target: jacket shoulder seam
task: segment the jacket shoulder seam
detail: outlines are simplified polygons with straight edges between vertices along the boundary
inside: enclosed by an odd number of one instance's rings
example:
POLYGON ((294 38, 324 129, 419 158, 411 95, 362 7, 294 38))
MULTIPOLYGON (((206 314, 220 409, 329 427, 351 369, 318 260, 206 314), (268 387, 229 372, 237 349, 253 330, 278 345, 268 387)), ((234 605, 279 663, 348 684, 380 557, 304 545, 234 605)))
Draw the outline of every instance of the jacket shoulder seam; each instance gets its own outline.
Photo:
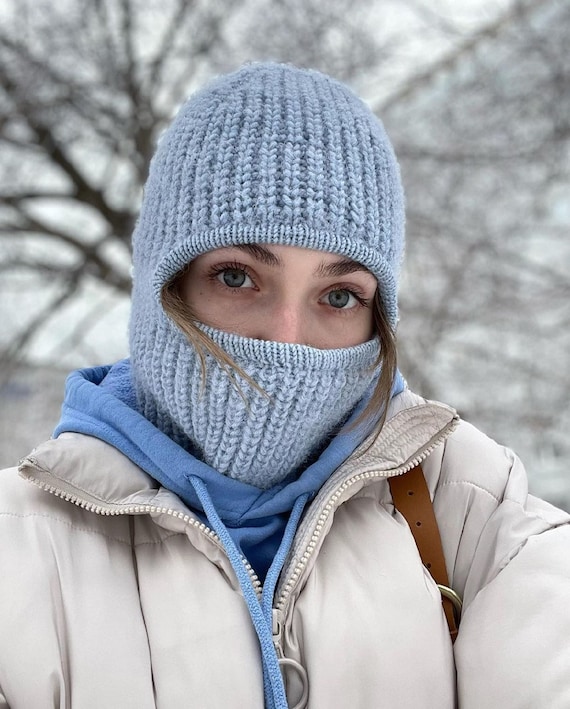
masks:
POLYGON ((49 520, 57 522, 77 531, 99 536, 106 538, 110 540, 130 546, 130 540, 118 538, 97 530, 91 528, 78 526, 68 521, 55 516, 39 513, 28 513, 26 514, 10 512, 0 512, 0 516, 24 519, 29 518, 36 518, 49 520))
POLYGON ((570 515, 567 520, 554 521, 546 517, 537 510, 528 510, 520 500, 513 500, 507 497, 504 501, 508 501, 520 508, 527 518, 532 519, 539 520, 548 526, 538 534, 540 534, 566 525, 570 525, 570 515))
POLYGON ((135 541, 134 548, 149 545, 156 545, 161 544, 172 537, 177 536, 184 536, 184 532, 170 532, 164 536, 159 539, 155 540, 149 540, 138 542, 135 541))
POLYGON ((487 494, 498 503, 501 503, 501 498, 488 489, 470 480, 445 480, 440 482, 440 487, 455 485, 466 485, 470 486, 487 494))

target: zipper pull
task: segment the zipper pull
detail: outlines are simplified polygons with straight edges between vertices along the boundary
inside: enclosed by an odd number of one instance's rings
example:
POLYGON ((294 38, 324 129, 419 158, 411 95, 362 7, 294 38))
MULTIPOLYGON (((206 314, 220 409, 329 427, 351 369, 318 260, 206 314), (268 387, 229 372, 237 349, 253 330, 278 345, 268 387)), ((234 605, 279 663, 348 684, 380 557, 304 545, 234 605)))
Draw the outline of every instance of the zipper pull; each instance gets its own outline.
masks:
POLYGON ((283 611, 273 608, 272 611, 272 629, 273 641, 285 687, 287 687, 287 672, 293 670, 298 676, 297 682, 298 684, 297 690, 300 694, 299 699, 292 707, 292 709, 306 709, 308 704, 309 690, 309 683, 306 669, 297 661, 284 656, 282 645, 282 637, 284 625, 283 611))
POLYGON ((272 633, 274 648, 279 659, 284 657, 282 646, 283 617, 282 611, 274 608, 272 610, 272 633))

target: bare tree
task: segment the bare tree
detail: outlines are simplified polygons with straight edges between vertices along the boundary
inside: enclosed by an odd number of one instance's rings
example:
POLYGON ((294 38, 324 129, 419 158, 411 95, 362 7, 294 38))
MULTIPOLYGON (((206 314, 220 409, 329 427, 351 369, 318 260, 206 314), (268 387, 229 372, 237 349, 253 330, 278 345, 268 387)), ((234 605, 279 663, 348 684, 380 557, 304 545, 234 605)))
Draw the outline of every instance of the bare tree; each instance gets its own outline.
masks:
POLYGON ((3 301, 17 304, 5 311, 4 368, 50 331, 51 324, 96 284, 107 300, 94 299, 59 345, 58 354, 81 349, 98 313, 119 299, 128 300, 130 237, 148 165, 159 133, 186 95, 210 74, 230 69, 248 59, 271 58, 322 69, 347 81, 369 97, 388 127, 401 160, 408 200, 408 256, 401 301, 400 358, 403 371, 422 394, 448 399, 487 430, 537 460, 542 455, 556 466, 568 453, 570 327, 568 211, 563 196, 569 184, 569 56, 567 50, 570 9, 564 0, 513 0, 495 20, 467 31, 433 11, 433 3, 417 0, 374 2, 370 0, 67 0, 7 0, 0 26, 0 263, 3 301), (419 36, 439 51, 433 59, 405 62, 419 36), (402 13, 398 23, 389 22, 396 12, 402 13))
POLYGON ((344 78, 377 65, 382 54, 378 41, 362 18, 371 4, 367 2, 301 0, 88 0, 10 0, 0 27, 0 146, 3 168, 0 184, 0 267, 3 274, 3 295, 32 290, 44 293, 36 305, 29 305, 30 317, 13 318, 6 330, 7 342, 3 343, 3 365, 22 354, 61 309, 68 306, 89 283, 98 283, 107 290, 126 297, 130 289, 129 261, 130 239, 142 187, 157 137, 186 95, 209 74, 230 69, 248 59, 269 57, 330 70, 344 78))
POLYGON ((407 185, 408 203, 408 252, 399 358, 412 383, 426 395, 452 398, 466 415, 501 440, 513 446, 538 466, 544 461, 561 475, 566 469, 570 446, 566 433, 570 422, 570 277, 570 219, 567 196, 570 185, 570 59, 566 48, 570 37, 570 7, 564 2, 538 0, 513 4, 507 13, 442 59, 437 68, 400 88, 396 98, 384 102, 384 115, 397 146, 407 185))

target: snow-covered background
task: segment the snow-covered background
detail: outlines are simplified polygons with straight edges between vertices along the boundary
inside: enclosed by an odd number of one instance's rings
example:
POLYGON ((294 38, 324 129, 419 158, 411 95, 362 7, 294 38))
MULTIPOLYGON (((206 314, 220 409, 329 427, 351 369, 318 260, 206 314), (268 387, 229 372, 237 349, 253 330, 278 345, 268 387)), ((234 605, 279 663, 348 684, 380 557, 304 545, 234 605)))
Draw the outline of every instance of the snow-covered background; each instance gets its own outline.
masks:
POLYGON ((564 0, 433 0, 328 0, 247 0, 188 3, 181 0, 101 0, 5 0, 0 11, 0 465, 10 465, 50 433, 57 419, 66 371, 72 368, 111 362, 126 355, 129 300, 129 241, 148 164, 158 136, 185 96, 213 74, 236 67, 247 59, 274 58, 323 69, 354 86, 384 121, 400 160, 407 195, 408 231, 407 258, 401 281, 400 366, 415 391, 447 402, 498 441, 515 449, 528 465, 532 491, 570 509, 570 146, 570 5, 564 0))

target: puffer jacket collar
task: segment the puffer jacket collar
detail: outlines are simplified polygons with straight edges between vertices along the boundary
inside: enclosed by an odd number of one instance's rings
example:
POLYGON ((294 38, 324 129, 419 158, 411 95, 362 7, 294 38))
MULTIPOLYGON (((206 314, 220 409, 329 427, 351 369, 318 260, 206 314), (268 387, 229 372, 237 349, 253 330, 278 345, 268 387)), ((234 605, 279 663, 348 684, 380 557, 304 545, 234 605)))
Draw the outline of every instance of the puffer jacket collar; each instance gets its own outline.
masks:
MULTIPOLYGON (((178 519, 186 523, 192 519, 192 513, 176 495, 163 487, 113 447, 93 437, 71 433, 63 433, 55 440, 47 441, 20 462, 20 475, 59 497, 99 514, 151 514, 157 523, 171 529, 172 521, 178 519)), ((456 425, 457 415, 452 409, 442 404, 426 401, 407 390, 392 399, 387 422, 376 442, 368 438, 329 479, 308 509, 298 533, 294 551, 303 546, 305 537, 329 508, 333 509, 375 479, 403 473, 428 456, 432 449, 449 435, 456 425)))
POLYGON ((445 441, 458 425, 459 417, 453 409, 443 404, 427 401, 407 391, 394 398, 389 417, 376 441, 366 440, 323 486, 308 510, 298 529, 287 563, 284 568, 276 596, 276 608, 282 609, 310 571, 321 545, 332 523, 335 511, 342 503, 358 494, 365 488, 378 481, 404 473, 424 461, 437 446, 445 441))

